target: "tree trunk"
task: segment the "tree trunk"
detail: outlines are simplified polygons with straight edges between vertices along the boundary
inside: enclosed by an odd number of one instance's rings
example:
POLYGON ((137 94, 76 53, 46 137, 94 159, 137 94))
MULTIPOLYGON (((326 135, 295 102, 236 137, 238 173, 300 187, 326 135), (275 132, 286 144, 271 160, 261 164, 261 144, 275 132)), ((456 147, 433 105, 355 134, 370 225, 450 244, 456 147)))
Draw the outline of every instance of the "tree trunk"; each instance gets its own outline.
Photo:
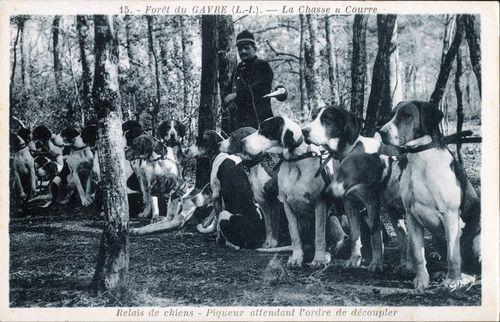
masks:
MULTIPOLYGON (((445 30, 443 39, 443 43, 441 59, 441 64, 443 64, 445 58, 450 46, 451 40, 453 38, 456 22, 455 24, 456 16, 454 15, 446 15, 445 22, 445 30)), ((448 103, 446 91, 447 89, 445 85, 443 96, 446 98, 439 102, 439 109, 443 112, 444 116, 443 120, 440 124, 441 129, 442 133, 447 133, 449 128, 448 111, 448 103)))
POLYGON ((157 55, 155 50, 153 34, 153 22, 154 17, 148 14, 146 17, 148 29, 148 38, 149 50, 150 54, 153 58, 154 66, 155 77, 156 89, 156 100, 153 104, 151 115, 151 129, 153 136, 155 135, 156 125, 156 121, 158 116, 161 103, 161 93, 160 86, 161 88, 159 65, 157 55))
POLYGON ((76 15, 76 25, 78 36, 78 40, 80 52, 80 57, 82 68, 82 94, 83 98, 82 111, 82 116, 84 120, 89 119, 89 116, 93 114, 93 110, 91 92, 92 81, 90 67, 87 59, 87 55, 85 47, 87 40, 89 28, 87 22, 86 17, 82 15, 76 15))
POLYGON ((305 45, 305 41, 306 23, 304 15, 300 13, 299 17, 300 21, 300 45, 299 52, 300 50, 299 72, 299 76, 300 98, 300 106, 302 112, 307 112, 306 99, 307 101, 307 93, 305 85, 305 49, 306 51, 305 45))
POLYGON ((60 60, 59 43, 59 29, 61 16, 56 15, 53 20, 52 27, 53 49, 53 66, 54 70, 55 82, 57 89, 61 96, 61 93, 62 68, 60 60))
POLYGON ((25 16, 21 16, 18 20, 19 22, 18 27, 20 31, 20 46, 21 66, 21 78, 23 86, 27 86, 26 73, 26 63, 24 47, 25 46, 24 35, 24 29, 25 23, 27 19, 25 16))
POLYGON ((126 34, 125 32, 126 37, 127 53, 130 67, 136 64, 136 57, 133 43, 132 42, 132 30, 134 27, 131 20, 133 16, 127 15, 125 15, 125 26, 126 34))
POLYGON ((449 74, 452 68, 452 64, 458 51, 464 35, 463 17, 459 14, 456 19, 456 30, 455 35, 448 51, 447 52, 442 64, 441 64, 439 73, 435 88, 430 98, 430 104, 435 107, 438 108, 440 102, 444 94, 449 74))
POLYGON ((472 67, 477 79, 479 91, 479 95, 482 96, 481 63, 481 50, 480 43, 481 45, 480 33, 480 26, 476 15, 464 15, 465 32, 465 36, 467 40, 469 46, 470 56, 472 67))
MULTIPOLYGON (((220 101, 223 102, 224 97, 232 92, 230 85, 232 73, 236 66, 237 62, 234 40, 234 30, 232 16, 228 15, 222 15, 218 17, 218 62, 219 78, 218 78, 220 94, 220 101)), ((221 128, 225 133, 229 134, 230 122, 229 113, 226 109, 221 112, 221 128)))
POLYGON ((396 15, 377 15, 378 43, 378 50, 373 69, 371 89, 367 107, 366 118, 366 122, 364 130, 364 135, 371 137, 375 131, 377 126, 385 123, 389 120, 392 110, 392 98, 390 84, 390 57, 391 41, 396 19, 396 15))
MULTIPOLYGON (((455 88, 457 104, 457 122, 456 126, 457 133, 461 131, 463 126, 464 117, 463 106, 463 97, 460 79, 463 73, 462 60, 462 53, 459 47, 456 58, 456 63, 455 84, 455 88)), ((462 163, 461 146, 459 139, 457 142, 457 154, 459 162, 462 163)))
POLYGON ((397 104, 403 100, 403 92, 404 88, 403 77, 403 73, 401 67, 399 56, 398 36, 397 29, 397 18, 396 18, 390 46, 390 84, 391 96, 392 102, 397 104))
POLYGON ((191 42, 188 35, 188 30, 186 24, 187 16, 179 16, 180 22, 181 35, 182 55, 182 70, 183 78, 182 76, 183 96, 183 110, 186 115, 189 109, 189 94, 191 74, 191 69, 192 63, 190 58, 191 52, 191 42))
POLYGON ((364 113, 364 91, 366 76, 366 30, 368 15, 355 15, 353 27, 353 47, 352 52, 351 75, 351 79, 352 83, 351 88, 351 111, 357 116, 362 118, 364 113))
POLYGON ((103 209, 106 221, 100 245, 95 272, 92 283, 92 288, 96 293, 108 289, 127 288, 129 269, 128 204, 125 181, 124 149, 121 129, 122 117, 118 78, 118 43, 113 22, 109 16, 94 15, 95 29, 95 65, 93 95, 98 122, 98 140, 97 144, 101 177, 100 187, 103 192, 103 209))
MULTIPOLYGON (((197 141, 199 144, 206 130, 215 130, 215 118, 217 107, 217 47, 218 39, 217 16, 213 15, 203 15, 201 22, 202 46, 202 64, 199 113, 198 122, 198 134, 197 141)), ((196 175, 196 187, 200 188, 209 182, 210 174, 210 162, 207 158, 202 158, 197 160, 196 175)))
POLYGON ((14 104, 13 88, 14 84, 15 76, 15 72, 17 64, 17 47, 21 30, 19 26, 19 24, 18 19, 14 18, 18 28, 17 29, 16 37, 14 43, 13 47, 13 51, 12 70, 10 80, 10 92, 9 90, 10 98, 10 102, 11 108, 14 104))
POLYGON ((330 86, 330 90, 331 102, 335 105, 339 105, 339 94, 337 90, 337 82, 335 68, 336 54, 333 48, 332 31, 331 20, 330 16, 326 15, 324 19, 325 24, 326 52, 326 56, 328 64, 328 77, 330 86))
POLYGON ((309 34, 308 40, 305 46, 305 56, 304 54, 306 68, 305 71, 305 82, 308 99, 308 111, 320 107, 321 103, 320 92, 320 83, 318 70, 319 70, 318 55, 316 43, 317 37, 317 20, 315 15, 308 14, 306 17, 309 34))

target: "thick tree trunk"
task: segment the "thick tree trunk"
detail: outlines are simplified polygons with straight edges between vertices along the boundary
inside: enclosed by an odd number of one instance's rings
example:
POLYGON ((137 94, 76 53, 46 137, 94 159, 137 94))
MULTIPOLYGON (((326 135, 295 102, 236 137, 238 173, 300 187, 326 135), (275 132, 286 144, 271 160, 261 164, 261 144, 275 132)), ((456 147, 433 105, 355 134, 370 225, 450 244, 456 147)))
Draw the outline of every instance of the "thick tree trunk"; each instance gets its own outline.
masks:
POLYGON ((353 46, 352 53, 351 76, 352 85, 351 86, 351 111, 357 116, 362 118, 364 113, 364 91, 366 76, 366 28, 368 17, 368 15, 355 15, 353 27, 353 46))
POLYGON ((300 107, 303 112, 307 112, 306 99, 307 101, 307 93, 305 85, 305 50, 306 52, 305 43, 305 34, 307 26, 306 25, 305 16, 302 14, 299 15, 300 23, 300 40, 299 49, 300 53, 299 70, 299 77, 300 99, 300 107))
POLYGON ((53 50, 53 64, 55 80, 56 87, 60 95, 61 93, 62 68, 60 59, 59 42, 59 32, 60 22, 61 16, 58 15, 54 17, 52 25, 53 50))
POLYGON ((364 130, 364 135, 372 137, 377 126, 385 123, 389 120, 392 110, 392 98, 390 84, 390 57, 391 41, 396 19, 396 15, 377 15, 378 41, 378 50, 373 69, 372 78, 371 90, 368 102, 366 116, 366 122, 364 130))
POLYGON ((157 55, 155 50, 153 34, 153 29, 154 17, 150 15, 146 15, 148 30, 148 36, 149 52, 153 59, 154 67, 155 78, 156 90, 156 100, 153 104, 153 107, 151 113, 151 126, 152 134, 155 135, 155 131, 157 126, 156 121, 159 113, 159 109, 161 104, 161 89, 159 65, 157 55))
POLYGON ((396 18, 390 46, 390 80, 391 98, 393 103, 396 104, 403 100, 403 92, 404 88, 403 77, 403 73, 401 67, 399 56, 398 36, 397 29, 398 23, 396 18))
POLYGON ((441 64, 439 73, 435 88, 430 98, 430 104, 435 107, 438 108, 440 102, 444 94, 450 71, 451 71, 453 62, 458 51, 464 35, 463 17, 459 14, 456 18, 456 30, 455 35, 449 49, 446 54, 442 64, 441 64))
POLYGON ((326 52, 327 59, 328 65, 328 77, 330 86, 330 90, 331 102, 335 105, 339 105, 339 94, 337 90, 337 83, 335 63, 336 59, 336 54, 333 45, 332 34, 331 17, 327 15, 324 19, 325 24, 326 52))
MULTIPOLYGON (((455 22, 457 15, 446 15, 442 51, 441 60, 441 64, 443 64, 451 43, 451 41, 454 35, 456 23, 455 22)), ((443 112, 444 116, 443 120, 440 124, 442 132, 447 133, 449 128, 448 111, 448 103, 446 91, 448 86, 445 86, 443 95, 445 99, 440 101, 438 105, 440 110, 443 112)))
MULTIPOLYGON (((230 85, 232 73, 236 66, 237 62, 234 40, 234 29, 232 16, 227 15, 218 16, 218 62, 219 78, 218 78, 221 103, 226 96, 232 92, 230 85)), ((230 122, 228 110, 222 109, 221 116, 221 128, 225 133, 229 134, 230 122)))
MULTIPOLYGON (((200 96, 200 103, 198 121, 198 133, 197 142, 199 142, 206 130, 215 130, 215 118, 217 107, 217 52, 218 35, 217 22, 217 16, 213 15, 203 15, 201 22, 202 46, 202 66, 200 96)), ((196 186, 201 187, 209 182, 210 174, 210 161, 205 158, 197 160, 196 175, 196 186)))
POLYGON ((87 40, 89 29, 87 22, 86 17, 82 15, 76 15, 76 25, 78 36, 78 40, 80 53, 80 57, 82 68, 82 95, 83 99, 82 110, 82 115, 85 120, 89 119, 89 116, 93 114, 93 110, 91 92, 92 81, 92 77, 85 47, 87 40))
POLYGON ((308 99, 308 111, 320 107, 321 103, 320 92, 320 81, 318 72, 319 68, 318 55, 316 43, 317 37, 317 19, 315 15, 308 15, 306 17, 309 34, 308 41, 306 41, 304 58, 306 67, 305 72, 305 82, 308 99))
POLYGON ((118 44, 113 23, 109 16, 97 15, 94 17, 95 29, 95 66, 93 95, 98 121, 98 140, 97 144, 101 177, 100 187, 103 192, 103 210, 105 214, 106 221, 100 245, 95 272, 92 283, 92 288, 95 292, 122 287, 127 287, 129 270, 128 203, 126 192, 125 177, 124 150, 121 127, 122 119, 118 78, 118 44))
POLYGON ((481 45, 480 32, 480 27, 479 22, 477 16, 473 15, 464 15, 465 35, 469 46, 470 56, 473 71, 474 71, 478 83, 479 93, 480 97, 482 94, 481 66, 481 50, 480 43, 481 45))
MULTIPOLYGON (((461 131, 463 126, 464 119, 463 102, 463 95, 462 91, 460 78, 463 74, 462 59, 462 54, 460 48, 457 53, 456 60, 455 86, 456 97, 457 103, 457 122, 456 127, 457 133, 461 131)), ((457 154, 459 162, 462 163, 461 146, 460 142, 457 140, 457 154)))

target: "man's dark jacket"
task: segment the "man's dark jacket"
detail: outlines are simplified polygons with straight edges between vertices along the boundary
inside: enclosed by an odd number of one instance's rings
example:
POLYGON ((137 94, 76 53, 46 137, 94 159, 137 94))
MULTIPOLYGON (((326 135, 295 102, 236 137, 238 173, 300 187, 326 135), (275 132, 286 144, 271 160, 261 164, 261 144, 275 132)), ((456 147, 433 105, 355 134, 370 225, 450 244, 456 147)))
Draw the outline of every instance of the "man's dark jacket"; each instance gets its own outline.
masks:
POLYGON ((262 121, 273 116, 270 102, 270 98, 261 97, 270 93, 272 88, 273 73, 269 64, 265 61, 260 59, 255 57, 248 61, 239 63, 231 78, 230 88, 232 93, 236 93, 235 103, 237 108, 230 111, 229 115, 230 119, 229 132, 244 126, 250 126, 257 128, 262 121))

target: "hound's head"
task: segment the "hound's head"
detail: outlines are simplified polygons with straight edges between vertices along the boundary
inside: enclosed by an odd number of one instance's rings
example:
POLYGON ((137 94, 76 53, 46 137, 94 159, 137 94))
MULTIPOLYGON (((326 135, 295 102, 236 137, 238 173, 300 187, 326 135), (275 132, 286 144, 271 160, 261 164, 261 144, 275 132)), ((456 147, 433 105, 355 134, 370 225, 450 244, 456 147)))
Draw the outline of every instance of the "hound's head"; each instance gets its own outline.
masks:
POLYGON ((67 146, 72 147, 80 143, 84 143, 81 141, 80 132, 74 128, 73 127, 70 127, 63 129, 59 135, 54 136, 54 140, 57 146, 58 145, 63 145, 67 146), (80 142, 77 142, 77 140, 80 141, 80 142))
POLYGON ((157 130, 158 136, 166 142, 168 146, 173 146, 177 145, 181 142, 185 135, 186 131, 185 125, 177 120, 171 119, 160 124, 157 130))
POLYGON ((97 126, 95 125, 89 125, 84 127, 81 133, 81 137, 84 144, 88 146, 93 147, 95 144, 97 140, 97 126))
POLYGON ((137 159, 146 159, 151 156, 155 147, 155 142, 150 136, 146 134, 142 134, 134 139, 130 147, 125 152, 125 158, 130 161, 137 159))
POLYGON ((33 130, 32 137, 34 147, 37 152, 47 152, 49 148, 48 142, 51 140, 52 136, 52 132, 44 125, 39 125, 33 130))
POLYGON ((258 131, 252 127, 242 127, 232 132, 229 138, 221 142, 220 147, 220 151, 225 153, 237 155, 246 159, 251 157, 246 153, 243 147, 242 140, 246 137, 258 131))
POLYGON ((287 118, 282 116, 277 116, 266 119, 262 122, 259 128, 259 130, 242 139, 242 145, 244 150, 249 154, 255 156, 264 153, 283 153, 285 149, 291 152, 303 142, 303 138, 300 127, 298 124, 287 118))
POLYGON ((428 102, 416 101, 406 101, 398 104, 394 110, 392 119, 382 127, 383 128, 379 131, 383 142, 386 144, 397 146, 402 146, 411 141, 427 135, 440 135, 439 128, 439 124, 443 117, 443 113, 436 108, 431 106, 428 102))
POLYGON ((312 115, 312 121, 303 128, 302 131, 306 142, 326 147, 332 151, 341 151, 348 145, 352 145, 358 138, 361 129, 362 121, 349 111, 333 107, 323 107, 323 108, 315 110, 312 115))
POLYGON ((187 154, 188 157, 201 157, 207 155, 209 152, 219 148, 220 143, 226 138, 220 134, 212 130, 210 130, 205 132, 202 136, 197 139, 197 142, 190 147, 187 154))

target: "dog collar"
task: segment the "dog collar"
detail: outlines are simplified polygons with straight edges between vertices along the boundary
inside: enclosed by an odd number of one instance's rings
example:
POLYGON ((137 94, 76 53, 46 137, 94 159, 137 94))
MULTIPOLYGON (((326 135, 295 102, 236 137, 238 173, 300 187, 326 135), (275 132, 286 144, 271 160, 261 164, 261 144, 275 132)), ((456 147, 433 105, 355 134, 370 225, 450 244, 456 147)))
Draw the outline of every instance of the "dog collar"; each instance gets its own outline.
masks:
POLYGON ((447 144, 460 143, 480 143, 483 139, 480 137, 476 137, 466 138, 474 134, 469 129, 465 131, 461 131, 441 138, 434 139, 430 142, 426 144, 415 146, 407 146, 397 147, 398 152, 401 154, 410 154, 417 153, 435 148, 442 147, 447 144))
POLYGON ((22 144, 17 147, 16 148, 16 152, 18 152, 22 150, 27 147, 29 146, 25 143, 24 143, 22 144))

